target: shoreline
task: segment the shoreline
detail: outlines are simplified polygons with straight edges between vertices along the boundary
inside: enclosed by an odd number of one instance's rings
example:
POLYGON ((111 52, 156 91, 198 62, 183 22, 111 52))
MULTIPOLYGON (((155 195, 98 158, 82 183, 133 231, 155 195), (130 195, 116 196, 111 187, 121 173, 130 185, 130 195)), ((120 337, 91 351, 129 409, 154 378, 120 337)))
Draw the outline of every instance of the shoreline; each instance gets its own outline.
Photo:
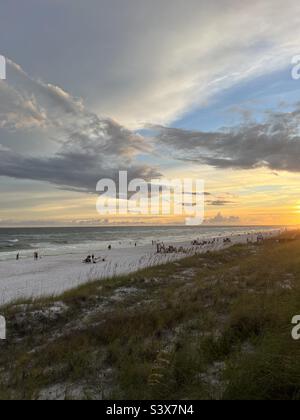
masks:
POLYGON ((143 269, 165 264, 198 254, 202 254, 208 251, 215 252, 234 245, 257 241, 257 236, 260 232, 265 239, 277 236, 283 229, 276 229, 265 232, 258 231, 251 234, 231 234, 231 243, 223 243, 223 238, 228 238, 228 235, 207 239, 212 242, 202 246, 191 246, 192 239, 188 242, 177 243, 165 242, 166 246, 184 247, 185 252, 157 254, 155 246, 151 245, 117 249, 95 252, 96 257, 105 258, 106 261, 95 264, 83 264, 82 261, 85 256, 81 253, 77 253, 58 256, 48 256, 36 261, 25 259, 18 261, 0 261, 0 306, 7 304, 20 299, 33 299, 58 295, 92 281, 103 280, 133 273, 143 269))

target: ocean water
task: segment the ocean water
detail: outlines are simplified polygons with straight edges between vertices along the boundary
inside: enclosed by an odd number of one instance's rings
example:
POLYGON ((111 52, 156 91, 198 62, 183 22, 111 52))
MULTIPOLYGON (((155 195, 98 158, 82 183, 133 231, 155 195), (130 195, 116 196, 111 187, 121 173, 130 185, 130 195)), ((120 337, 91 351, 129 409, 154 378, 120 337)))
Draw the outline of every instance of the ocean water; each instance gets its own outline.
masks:
POLYGON ((126 248, 132 246, 136 243, 139 246, 152 244, 152 241, 179 242, 189 241, 200 238, 208 238, 225 235, 248 233, 262 231, 274 230, 274 227, 210 227, 204 226, 194 227, 153 226, 149 227, 102 227, 38 228, 4 228, 0 229, 0 261, 11 259, 15 259, 16 253, 20 252, 23 258, 32 257, 34 251, 39 251, 41 255, 59 255, 77 253, 88 253, 107 249, 108 245, 112 245, 113 248, 126 248))

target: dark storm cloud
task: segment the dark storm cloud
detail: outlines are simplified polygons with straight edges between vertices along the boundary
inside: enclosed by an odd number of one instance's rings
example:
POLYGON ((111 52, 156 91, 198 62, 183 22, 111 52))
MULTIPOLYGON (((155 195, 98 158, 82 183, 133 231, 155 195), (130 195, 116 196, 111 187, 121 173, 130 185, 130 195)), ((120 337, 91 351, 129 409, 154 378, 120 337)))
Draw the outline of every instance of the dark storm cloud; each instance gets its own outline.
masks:
POLYGON ((208 133, 188 131, 174 128, 156 127, 158 134, 156 138, 157 146, 172 149, 173 156, 181 160, 200 164, 204 164, 223 169, 231 168, 240 169, 251 169, 259 167, 267 167, 275 171, 287 171, 300 172, 300 106, 298 105, 293 112, 285 113, 271 113, 264 122, 244 125, 224 131, 208 133))

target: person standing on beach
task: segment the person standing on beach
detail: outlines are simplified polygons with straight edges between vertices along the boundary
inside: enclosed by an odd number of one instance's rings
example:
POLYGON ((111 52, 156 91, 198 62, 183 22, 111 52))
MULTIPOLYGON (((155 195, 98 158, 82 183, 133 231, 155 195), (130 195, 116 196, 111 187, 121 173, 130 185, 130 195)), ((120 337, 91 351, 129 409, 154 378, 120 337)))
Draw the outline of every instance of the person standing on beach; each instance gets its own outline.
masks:
POLYGON ((17 253, 16 258, 17 261, 19 261, 20 257, 20 255, 21 254, 17 253))

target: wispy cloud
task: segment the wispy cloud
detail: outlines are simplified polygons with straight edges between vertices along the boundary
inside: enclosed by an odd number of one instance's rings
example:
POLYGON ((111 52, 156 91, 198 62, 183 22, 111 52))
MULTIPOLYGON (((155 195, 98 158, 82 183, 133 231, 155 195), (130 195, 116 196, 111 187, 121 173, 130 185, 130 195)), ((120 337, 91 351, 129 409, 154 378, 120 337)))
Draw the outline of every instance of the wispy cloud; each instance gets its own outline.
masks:
POLYGON ((300 27, 299 23, 300 5, 297 0, 255 0, 247 3, 235 0, 189 0, 188 5, 183 0, 126 0, 90 0, 84 9, 81 0, 62 0, 58 2, 28 0, 24 2, 17 1, 19 14, 16 14, 16 1, 4 2, 1 7, 1 46, 8 53, 13 50, 15 60, 21 60, 22 65, 49 80, 55 80, 68 91, 87 99, 90 108, 113 117, 125 125, 141 125, 146 122, 166 125, 194 106, 204 106, 218 94, 243 82, 288 67, 292 56, 299 53, 300 27), (25 49, 20 39, 26 40, 32 47, 25 49), (46 25, 53 29, 51 36, 44 29, 46 25))
POLYGON ((283 171, 300 172, 300 134, 299 130, 300 116, 300 106, 298 105, 293 112, 281 113, 271 113, 263 123, 250 123, 230 129, 217 132, 200 132, 183 130, 174 128, 156 127, 158 134, 156 139, 158 147, 168 148, 176 159, 199 164, 206 164, 218 168, 251 169, 261 167, 267 167, 275 171, 283 171))
POLYGON ((212 201, 207 201, 207 204, 212 206, 221 207, 231 204, 234 204, 234 202, 226 200, 210 200, 212 201))

